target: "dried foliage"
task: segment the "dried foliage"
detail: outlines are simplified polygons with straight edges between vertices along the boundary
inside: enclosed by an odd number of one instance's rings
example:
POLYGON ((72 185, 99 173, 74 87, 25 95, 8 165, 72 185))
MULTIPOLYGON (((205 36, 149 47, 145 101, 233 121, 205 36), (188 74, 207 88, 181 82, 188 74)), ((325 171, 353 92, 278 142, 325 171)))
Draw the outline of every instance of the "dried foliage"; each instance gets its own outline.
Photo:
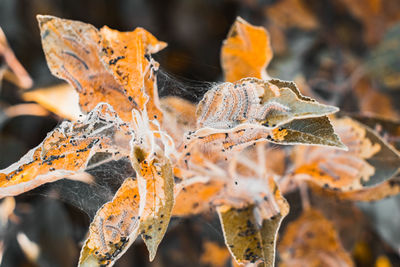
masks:
MULTIPOLYGON (((35 101, 61 117, 71 119, 60 124, 36 147, 11 166, 0 171, 0 197, 15 196, 45 184, 62 179, 76 180, 91 187, 96 183, 88 173, 103 164, 121 161, 128 165, 109 174, 118 187, 110 198, 97 211, 90 225, 88 236, 81 250, 79 266, 112 266, 140 236, 147 247, 150 261, 154 260, 159 245, 167 231, 171 218, 196 215, 217 211, 226 245, 236 264, 275 266, 278 235, 282 220, 289 214, 289 205, 283 195, 297 190, 301 193, 304 209, 299 218, 288 225, 278 247, 282 266, 354 266, 353 261, 342 245, 333 223, 311 207, 308 194, 317 193, 323 197, 354 201, 373 201, 400 193, 399 176, 400 156, 398 150, 399 124, 379 118, 334 115, 339 109, 304 95, 294 82, 270 78, 265 70, 273 57, 269 34, 265 28, 251 25, 238 16, 221 48, 221 62, 226 82, 212 84, 198 103, 193 103, 178 96, 159 98, 157 80, 159 65, 151 56, 167 46, 141 27, 129 32, 119 32, 105 26, 99 30, 89 24, 39 14, 38 19, 44 53, 50 70, 55 76, 67 81, 69 85, 25 92, 24 99, 35 101), (56 99, 66 99, 62 105, 55 104, 56 99)), ((272 27, 283 28, 295 25, 309 30, 317 28, 317 22, 301 1, 287 0, 264 10, 271 15, 272 27), (286 21, 280 20, 287 4, 301 13, 286 21)), ((390 105, 381 111, 372 105, 371 98, 384 103, 391 103, 385 95, 374 90, 367 78, 356 83, 356 94, 369 96, 359 103, 361 111, 389 117, 397 114, 390 105)), ((220 267, 229 260, 228 250, 208 241, 201 262, 220 267)), ((358 1, 343 1, 344 6, 352 4, 350 10, 365 23, 358 1)), ((0 40, 0 53, 6 44, 0 40)))

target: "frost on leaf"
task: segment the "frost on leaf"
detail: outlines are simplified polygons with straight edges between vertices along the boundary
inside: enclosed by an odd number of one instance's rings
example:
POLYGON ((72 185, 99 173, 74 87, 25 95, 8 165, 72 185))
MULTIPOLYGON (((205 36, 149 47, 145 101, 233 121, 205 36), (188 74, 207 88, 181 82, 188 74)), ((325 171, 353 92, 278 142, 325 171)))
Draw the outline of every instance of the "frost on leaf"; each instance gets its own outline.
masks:
POLYGON ((229 82, 233 82, 245 77, 253 77, 261 79, 268 78, 265 70, 273 55, 272 49, 270 45, 270 40, 269 35, 265 28, 253 26, 241 18, 238 17, 230 30, 227 38, 224 42, 221 51, 221 62, 225 77, 225 81, 229 82))
POLYGON ((271 80, 265 81, 251 78, 247 78, 234 83, 224 83, 216 86, 206 93, 199 105, 197 111, 198 127, 208 127, 220 129, 230 129, 243 123, 261 124, 268 128, 274 128, 295 119, 317 117, 333 113, 339 111, 336 107, 319 104, 316 101, 301 95, 294 83, 271 80))
POLYGON ((163 139, 163 133, 157 133, 151 130, 146 112, 141 113, 135 110, 133 112, 133 127, 135 131, 135 137, 132 142, 132 148, 131 157, 132 165, 135 170, 139 188, 140 200, 140 211, 141 215, 140 222, 140 233, 149 251, 149 257, 151 261, 154 259, 158 246, 162 239, 167 229, 170 219, 174 202, 174 177, 170 159, 167 155, 169 143, 168 140, 163 139))
POLYGON ((135 109, 143 110, 145 105, 150 119, 157 118, 161 120, 162 113, 159 106, 155 72, 158 68, 158 63, 149 57, 151 54, 156 53, 166 47, 167 43, 159 41, 152 35, 142 28, 137 28, 131 32, 120 32, 104 26, 100 31, 103 38, 103 49, 102 58, 109 69, 123 87, 129 100, 136 105, 135 109))
MULTIPOLYGON (((153 90, 155 77, 153 72, 155 63, 150 64, 144 55, 154 52, 156 48, 150 49, 147 45, 146 40, 139 39, 129 45, 129 49, 122 52, 135 54, 126 54, 111 58, 103 63, 103 59, 111 52, 110 47, 103 47, 112 41, 117 42, 119 41, 109 39, 113 37, 118 39, 120 34, 128 37, 130 33, 121 33, 112 31, 107 28, 99 31, 90 24, 48 16, 38 16, 39 25, 41 30, 42 44, 50 70, 54 75, 67 81, 79 92, 79 100, 82 111, 89 112, 100 102, 106 102, 112 105, 122 119, 128 122, 131 118, 131 109, 136 108, 143 108, 143 102, 137 103, 132 97, 142 96, 144 86, 153 90), (115 65, 117 61, 127 57, 129 63, 139 68, 136 72, 140 71, 141 76, 129 76, 129 84, 121 83, 122 79, 121 75, 128 75, 128 74, 119 70, 109 69, 110 65, 115 65), (128 90, 123 86, 136 85, 140 87, 133 87, 128 90), (137 84, 133 83, 133 78, 138 79, 137 84), (136 51, 134 45, 141 45, 136 51)), ((121 53, 125 46, 117 48, 115 52, 121 53)), ((144 30, 138 29, 144 35, 144 30)))
POLYGON ((280 266, 289 266, 293 267, 308 266, 314 267, 321 266, 333 267, 337 266, 350 267, 354 265, 350 256, 344 249, 341 244, 337 234, 332 223, 325 218, 321 213, 315 210, 306 210, 297 220, 289 224, 281 242, 278 247, 282 263, 280 266))
POLYGON ((140 200, 138 189, 137 181, 131 178, 127 178, 115 194, 113 200, 103 205, 96 214, 89 228, 89 235, 82 250, 79 262, 79 266, 85 267, 94 266, 109 266, 123 254, 135 240, 138 234, 140 216, 139 205, 140 200))
MULTIPOLYGON (((260 191, 259 195, 253 195, 255 202, 241 207, 237 207, 233 205, 225 204, 218 207, 217 211, 219 215, 223 230, 226 244, 236 261, 240 263, 248 263, 263 262, 264 266, 274 266, 275 258, 275 254, 276 238, 282 219, 288 214, 289 210, 288 204, 281 194, 272 178, 269 181, 269 187, 265 190, 267 193, 260 191)), ((262 190, 260 187, 255 190, 262 190)))
POLYGON ((220 152, 235 148, 242 148, 259 141, 267 141, 282 144, 317 144, 345 148, 335 133, 329 120, 325 115, 337 112, 337 108, 321 104, 312 99, 301 95, 294 83, 277 80, 264 81, 252 78, 247 78, 234 83, 224 83, 216 86, 206 93, 196 109, 198 129, 187 136, 187 147, 191 148, 195 146, 200 147, 200 150, 211 152, 220 152))
POLYGON ((342 151, 324 147, 296 147, 293 155, 295 167, 295 174, 298 178, 307 179, 323 187, 343 191, 359 190, 365 187, 369 187, 377 185, 389 179, 397 173, 400 165, 400 157, 397 151, 393 149, 390 145, 378 136, 369 128, 349 118, 341 118, 334 121, 335 129, 343 142, 349 149, 349 151, 342 151))
POLYGON ((167 132, 174 140, 177 147, 179 147, 182 142, 185 133, 192 130, 196 128, 196 105, 184 99, 174 96, 169 96, 164 98, 160 99, 163 116, 162 126, 163 130, 167 132))
POLYGON ((82 122, 71 123, 66 121, 51 132, 47 136, 41 144, 31 150, 17 162, 7 168, 0 171, 0 197, 17 195, 37 187, 45 183, 52 182, 85 170, 91 157, 97 152, 104 152, 111 153, 119 151, 119 157, 129 155, 127 150, 124 153, 124 147, 129 145, 130 133, 124 123, 120 120, 115 112, 108 104, 99 104, 92 112, 88 114, 86 119, 82 122))

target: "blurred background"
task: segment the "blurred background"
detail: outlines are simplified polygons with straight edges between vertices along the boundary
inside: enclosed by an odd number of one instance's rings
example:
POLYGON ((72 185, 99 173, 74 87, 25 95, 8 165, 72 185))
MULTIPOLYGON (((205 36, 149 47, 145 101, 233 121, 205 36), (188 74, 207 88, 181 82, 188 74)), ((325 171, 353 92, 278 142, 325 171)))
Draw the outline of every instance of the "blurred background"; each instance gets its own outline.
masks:
MULTIPOLYGON (((47 14, 89 23, 99 28, 105 25, 121 31, 129 31, 139 26, 148 30, 159 39, 168 43, 168 47, 154 56, 167 76, 159 79, 176 79, 191 86, 199 81, 223 81, 220 63, 220 51, 221 45, 236 17, 240 16, 252 24, 266 27, 270 34, 274 55, 268 70, 269 76, 295 81, 304 92, 322 102, 338 106, 345 112, 356 112, 399 121, 400 83, 400 1, 392 0, 149 0, 0 0, 0 26, 17 58, 32 78, 33 86, 28 91, 60 84, 60 80, 50 75, 41 46, 39 30, 36 20, 36 14, 47 14)), ((77 207, 70 202, 57 200, 57 194, 46 186, 17 197, 14 202, 1 202, 0 225, 2 266, 76 266, 80 248, 90 222, 84 206, 77 207)), ((345 207, 330 210, 348 218, 346 231, 363 228, 360 235, 353 240, 343 240, 344 246, 351 251, 357 266, 376 266, 378 256, 384 255, 392 262, 392 266, 400 266, 399 252, 400 244, 400 206, 398 197, 373 204, 362 205, 363 214, 345 207)), ((201 217, 174 219, 154 263, 148 263, 148 256, 144 245, 138 242, 114 266, 222 266, 202 258, 205 250, 203 240, 212 240, 222 245, 223 239, 220 227, 213 214, 201 217)), ((0 86, 0 169, 5 168, 16 161, 30 149, 39 144, 43 139, 62 119, 53 113, 41 114, 39 110, 35 116, 10 111, 10 107, 27 103, 21 95, 23 90, 11 79, 4 79, 0 86)), ((298 195, 287 196, 291 204, 291 214, 287 220, 293 219, 300 208, 298 195)), ((8 68, 6 59, 0 56, 0 70, 8 68)), ((226 260, 226 266, 230 266, 230 261, 226 260)))

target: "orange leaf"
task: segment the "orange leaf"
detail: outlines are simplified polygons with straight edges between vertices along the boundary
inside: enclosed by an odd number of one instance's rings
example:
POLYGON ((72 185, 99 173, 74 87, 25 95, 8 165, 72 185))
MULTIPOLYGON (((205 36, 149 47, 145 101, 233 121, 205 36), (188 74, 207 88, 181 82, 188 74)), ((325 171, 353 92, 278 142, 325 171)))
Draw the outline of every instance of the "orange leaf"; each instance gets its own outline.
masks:
POLYGON ((306 266, 314 267, 321 266, 333 267, 338 266, 355 266, 350 256, 343 248, 332 223, 325 218, 321 213, 315 210, 307 210, 295 221, 290 223, 278 247, 282 260, 282 264, 279 266, 291 266, 295 267, 306 266))
POLYGON ((48 110, 54 113, 62 118, 66 118, 70 120, 75 121, 79 119, 83 115, 80 109, 79 104, 79 96, 75 90, 68 84, 61 84, 49 87, 37 89, 23 93, 22 97, 27 101, 34 101, 36 102, 48 110), (62 99, 62 101, 59 100, 62 99))
POLYGON ((83 172, 94 153, 102 151, 110 153, 118 151, 120 158, 128 153, 124 147, 128 144, 130 137, 130 133, 125 124, 118 118, 116 114, 108 104, 101 104, 89 114, 85 121, 81 122, 73 123, 65 121, 53 131, 49 133, 41 144, 31 150, 17 162, 7 168, 0 171, 0 197, 9 196, 20 194, 43 184, 65 178, 78 172, 83 172))
POLYGON ((222 267, 226 266, 227 260, 228 260, 230 256, 229 252, 226 247, 222 247, 217 244, 217 243, 211 241, 207 241, 203 244, 204 248, 204 252, 201 256, 200 261, 204 264, 208 266, 215 267, 222 267))
POLYGON ((261 79, 264 79, 268 77, 265 70, 272 58, 273 54, 270 44, 270 39, 267 30, 263 27, 257 27, 250 24, 238 16, 235 22, 229 32, 227 39, 225 40, 221 49, 221 62, 225 77, 225 81, 232 82, 248 77, 253 77, 261 79))
POLYGON ((89 112, 99 103, 104 102, 108 103, 114 107, 118 114, 123 120, 128 121, 131 119, 131 110, 138 107, 137 103, 131 101, 130 102, 121 85, 108 70, 103 63, 101 57, 101 48, 102 37, 99 31, 91 25, 76 21, 62 19, 50 16, 40 16, 39 14, 38 19, 41 32, 42 44, 48 65, 53 75, 54 75, 69 82, 76 90, 79 94, 79 100, 80 106, 83 112, 89 112))
POLYGON ((109 28, 105 26, 100 31, 103 38, 102 46, 103 50, 102 59, 122 86, 123 86, 125 93, 132 103, 136 103, 138 109, 142 111, 146 105, 148 114, 151 119, 155 118, 161 120, 162 114, 160 110, 156 80, 156 72, 159 64, 148 56, 159 51, 166 47, 167 43, 159 41, 152 35, 142 28, 137 28, 131 32, 120 32, 109 28))
POLYGON ((212 206, 212 200, 215 199, 224 187, 225 183, 221 181, 215 180, 211 180, 205 183, 201 182, 195 183, 185 187, 180 191, 176 197, 175 205, 173 211, 173 215, 178 216, 184 216, 197 214, 208 211, 212 206))
POLYGON ((89 228, 89 235, 81 251, 79 266, 85 267, 94 266, 109 266, 120 257, 136 239, 138 234, 140 214, 139 211, 139 195, 137 181, 131 178, 127 178, 118 190, 112 200, 101 207, 97 212, 89 228))
POLYGON ((140 221, 140 232, 149 252, 150 261, 154 260, 158 246, 162 239, 167 229, 170 219, 174 202, 174 177, 170 159, 167 154, 169 150, 169 140, 165 139, 165 134, 158 132, 152 130, 145 109, 142 113, 133 109, 133 121, 132 125, 135 132, 135 137, 132 141, 131 161, 134 169, 135 169, 139 187, 141 216, 140 221))
POLYGON ((343 191, 359 190, 365 187, 377 185, 392 177, 398 171, 400 164, 400 155, 388 144, 367 127, 349 118, 343 118, 334 120, 335 129, 340 136, 344 144, 348 146, 349 151, 344 151, 336 150, 326 147, 295 147, 294 154, 295 174, 302 178, 307 179, 323 187, 343 191))

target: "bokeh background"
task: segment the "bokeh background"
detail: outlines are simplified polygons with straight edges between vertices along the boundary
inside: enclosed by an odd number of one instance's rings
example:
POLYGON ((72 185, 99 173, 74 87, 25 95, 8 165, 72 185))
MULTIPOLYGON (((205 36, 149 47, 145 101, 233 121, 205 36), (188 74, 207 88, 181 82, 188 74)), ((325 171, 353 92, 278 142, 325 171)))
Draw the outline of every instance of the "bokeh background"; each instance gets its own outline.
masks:
MULTIPOLYGON (((99 28, 105 25, 125 32, 139 26, 148 30, 159 39, 168 43, 168 47, 153 57, 161 64, 162 73, 169 73, 160 78, 160 88, 167 94, 169 88, 163 88, 166 78, 172 85, 176 79, 189 88, 205 81, 222 81, 223 77, 220 65, 220 47, 236 17, 240 16, 252 24, 264 26, 269 30, 275 55, 267 71, 273 77, 296 81, 305 94, 311 95, 320 101, 339 106, 344 112, 357 112, 376 115, 398 121, 400 94, 400 1, 392 0, 152 0, 0 0, 0 25, 17 57, 35 82, 31 90, 61 83, 49 72, 41 46, 39 30, 35 18, 37 14, 46 14, 87 22, 99 28)), ((16 198, 16 209, 10 217, 3 205, 1 209, 0 223, 2 266, 75 266, 79 255, 79 250, 86 233, 90 220, 83 207, 77 207, 65 198, 61 201, 56 189, 44 187, 16 198), (40 247, 39 255, 34 261, 21 247, 21 232, 40 247)), ((358 266, 374 266, 378 257, 383 254, 396 266, 400 266, 399 252, 400 244, 400 203, 397 197, 377 203, 362 206, 363 213, 330 203, 326 204, 333 220, 337 214, 346 216, 346 231, 361 231, 356 240, 345 240, 346 232, 342 233, 344 246, 351 251, 358 266)), ((200 261, 204 248, 202 240, 207 239, 224 242, 220 227, 213 214, 205 216, 173 220, 171 226, 154 262, 150 264, 145 246, 138 241, 114 266, 207 266, 207 262, 200 261)), ((9 107, 23 103, 20 89, 12 83, 4 80, 0 88, 0 170, 15 162, 30 149, 39 144, 50 130, 54 128, 62 119, 53 114, 42 116, 8 116, 5 110, 9 107)), ((293 219, 301 208, 299 196, 295 193, 287 197, 291 203, 291 214, 286 221, 293 219)), ((6 63, 0 57, 0 68, 6 63)))

